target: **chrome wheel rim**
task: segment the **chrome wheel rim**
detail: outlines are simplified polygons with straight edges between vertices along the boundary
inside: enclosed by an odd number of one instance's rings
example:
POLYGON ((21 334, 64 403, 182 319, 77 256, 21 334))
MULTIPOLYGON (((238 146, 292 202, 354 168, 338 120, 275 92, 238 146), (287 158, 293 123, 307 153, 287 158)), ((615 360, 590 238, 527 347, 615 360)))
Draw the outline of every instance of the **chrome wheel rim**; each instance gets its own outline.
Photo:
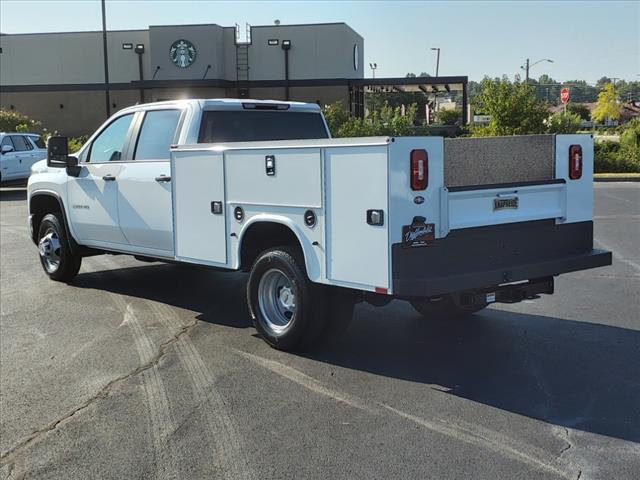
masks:
POLYGON ((61 259, 61 244, 57 232, 52 229, 48 229, 40 240, 38 246, 40 256, 45 267, 48 272, 54 272, 59 268, 61 259))
POLYGON ((296 301, 295 292, 291 284, 289 277, 282 271, 274 268, 267 271, 260 280, 258 288, 258 303, 261 315, 260 320, 264 327, 277 335, 282 334, 290 325, 294 316, 296 308, 296 301))

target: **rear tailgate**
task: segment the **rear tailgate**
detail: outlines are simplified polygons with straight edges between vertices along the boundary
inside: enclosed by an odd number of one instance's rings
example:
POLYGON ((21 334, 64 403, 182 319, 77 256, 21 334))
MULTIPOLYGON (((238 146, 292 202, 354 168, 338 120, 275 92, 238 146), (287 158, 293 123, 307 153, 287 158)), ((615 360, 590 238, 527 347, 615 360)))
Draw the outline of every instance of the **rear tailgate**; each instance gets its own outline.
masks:
POLYGON ((390 173, 391 247, 393 290, 396 295, 425 296, 483 287, 609 264, 610 254, 593 250, 592 218, 593 202, 593 140, 590 135, 558 135, 553 138, 553 159, 544 159, 551 171, 546 177, 530 181, 468 185, 446 187, 444 183, 445 149, 433 144, 433 139, 400 139, 391 156, 393 165, 390 173), (424 191, 412 191, 408 178, 403 186, 400 171, 404 162, 405 177, 409 177, 406 166, 408 161, 397 160, 396 156, 407 158, 411 150, 421 146, 429 151, 429 185, 424 191), (408 243, 406 234, 408 224, 417 225, 410 230, 419 232, 422 221, 425 225, 424 231, 433 231, 432 241, 408 243), (580 146, 582 170, 579 178, 570 178, 570 156, 571 146, 580 146), (404 187, 406 195, 392 194, 404 187))
POLYGON ((439 236, 444 237, 452 230, 474 227, 548 219, 554 219, 558 224, 592 220, 593 202, 593 138, 589 135, 557 135, 555 139, 554 157, 552 166, 555 172, 554 178, 529 181, 465 186, 441 187, 439 226, 439 236), (582 153, 582 172, 579 179, 570 179, 569 168, 569 153, 571 145, 579 146, 582 153))

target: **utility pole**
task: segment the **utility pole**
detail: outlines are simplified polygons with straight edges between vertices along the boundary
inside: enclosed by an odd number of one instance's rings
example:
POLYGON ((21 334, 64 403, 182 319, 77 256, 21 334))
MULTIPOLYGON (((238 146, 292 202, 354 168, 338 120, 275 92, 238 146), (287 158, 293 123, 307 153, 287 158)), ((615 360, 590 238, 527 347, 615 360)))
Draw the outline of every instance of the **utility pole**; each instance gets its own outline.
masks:
POLYGON ((111 109, 110 100, 109 77, 108 66, 107 38, 106 23, 106 0, 101 0, 102 12, 102 26, 103 48, 104 67, 105 81, 105 100, 106 112, 107 118, 109 118, 111 109))
POLYGON ((525 83, 527 83, 528 85, 529 77, 530 63, 530 59, 528 58, 526 59, 525 68, 525 83))
POLYGON ((437 55, 436 68, 435 76, 438 77, 439 75, 439 68, 440 50, 442 50, 438 47, 434 47, 430 49, 433 51, 437 51, 437 55))

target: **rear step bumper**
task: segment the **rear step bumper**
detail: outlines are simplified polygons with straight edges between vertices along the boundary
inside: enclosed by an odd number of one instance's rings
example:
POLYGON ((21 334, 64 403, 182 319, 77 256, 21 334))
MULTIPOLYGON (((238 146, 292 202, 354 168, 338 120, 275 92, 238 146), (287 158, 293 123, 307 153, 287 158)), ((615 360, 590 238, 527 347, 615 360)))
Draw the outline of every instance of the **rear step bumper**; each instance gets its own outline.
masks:
POLYGON ((464 306, 483 306, 489 303, 516 303, 528 299, 538 298, 540 294, 554 294, 554 280, 552 276, 547 278, 532 280, 521 283, 505 285, 487 291, 479 292, 463 293, 460 297, 460 304, 464 306))
POLYGON ((432 246, 417 248, 403 248, 401 244, 393 244, 392 251, 393 295, 400 297, 426 297, 471 290, 483 291, 507 283, 551 277, 559 274, 610 265, 612 261, 610 252, 593 248, 593 222, 583 222, 558 225, 552 220, 544 220, 501 225, 454 230, 447 237, 436 240, 432 246))

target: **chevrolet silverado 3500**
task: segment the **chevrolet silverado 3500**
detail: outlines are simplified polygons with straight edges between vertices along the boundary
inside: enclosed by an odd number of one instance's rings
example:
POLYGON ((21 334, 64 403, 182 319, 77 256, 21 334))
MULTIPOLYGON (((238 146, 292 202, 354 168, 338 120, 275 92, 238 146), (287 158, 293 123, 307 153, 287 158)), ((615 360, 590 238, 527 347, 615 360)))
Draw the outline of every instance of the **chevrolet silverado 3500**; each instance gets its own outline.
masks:
POLYGON ((222 99, 159 102, 129 107, 115 114, 92 135, 80 151, 70 156, 64 136, 49 139, 47 160, 34 164, 28 185, 29 226, 45 272, 53 280, 68 282, 78 273, 83 257, 100 253, 129 254, 145 260, 188 263, 249 272, 246 294, 248 309, 256 329, 270 345, 283 349, 301 348, 347 327, 357 300, 382 306, 395 298, 409 301, 420 314, 444 317, 468 315, 494 302, 515 302, 553 293, 554 275, 611 264, 611 253, 593 249, 593 140, 590 135, 559 135, 458 139, 427 137, 332 139, 318 105, 289 102, 222 99))

